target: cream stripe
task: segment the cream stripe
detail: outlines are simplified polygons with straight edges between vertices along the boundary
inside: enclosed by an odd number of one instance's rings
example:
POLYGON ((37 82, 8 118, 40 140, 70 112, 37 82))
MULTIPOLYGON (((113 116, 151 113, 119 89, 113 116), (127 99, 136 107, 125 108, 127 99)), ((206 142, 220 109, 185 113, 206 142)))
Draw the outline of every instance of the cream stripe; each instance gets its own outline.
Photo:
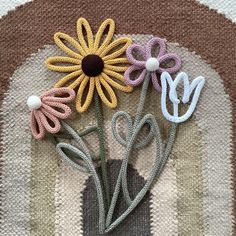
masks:
POLYGON ((56 210, 56 235, 61 236, 74 235, 83 236, 83 210, 82 206, 83 204, 82 200, 83 196, 83 190, 86 188, 85 183, 89 176, 88 174, 78 173, 77 171, 63 163, 60 163, 60 169, 59 173, 57 177, 57 182, 55 194, 56 210))
POLYGON ((30 186, 30 168, 31 162, 30 158, 31 152, 31 147, 30 143, 31 137, 28 127, 28 116, 24 108, 25 99, 24 92, 21 93, 17 92, 23 90, 24 86, 21 81, 15 78, 21 73, 17 71, 11 80, 8 93, 5 98, 1 110, 1 114, 3 121, 3 126, 2 143, 4 147, 2 157, 3 163, 2 184, 1 188, 2 196, 1 202, 2 214, 2 221, 0 225, 0 235, 6 236, 9 235, 24 236, 29 235, 29 204, 30 198, 29 194, 30 186))
POLYGON ((234 218, 233 217, 233 197, 232 174, 232 166, 231 159, 233 156, 231 148, 232 140, 232 109, 229 96, 226 93, 220 76, 207 64, 198 56, 184 48, 174 47, 170 48, 182 57, 183 63, 182 70, 187 72, 192 79, 200 74, 206 76, 206 84, 198 106, 195 112, 196 122, 201 134, 202 143, 203 165, 202 163, 203 185, 204 189, 203 194, 204 235, 232 235, 234 218))
POLYGON ((233 22, 236 22, 236 7, 235 0, 196 0, 199 2, 207 6, 211 9, 213 9, 217 11, 219 13, 223 14, 229 19, 233 22))
POLYGON ((177 194, 176 181, 176 172, 174 164, 174 160, 170 159, 167 164, 160 178, 151 190, 151 198, 150 202, 151 206, 150 208, 151 214, 151 232, 153 236, 161 236, 159 235, 171 236, 178 235, 177 206, 176 198, 177 194))
POLYGON ((0 7, 0 18, 5 15, 7 15, 8 12, 14 10, 19 6, 25 4, 25 3, 33 1, 34 0, 1 0, 0 7))

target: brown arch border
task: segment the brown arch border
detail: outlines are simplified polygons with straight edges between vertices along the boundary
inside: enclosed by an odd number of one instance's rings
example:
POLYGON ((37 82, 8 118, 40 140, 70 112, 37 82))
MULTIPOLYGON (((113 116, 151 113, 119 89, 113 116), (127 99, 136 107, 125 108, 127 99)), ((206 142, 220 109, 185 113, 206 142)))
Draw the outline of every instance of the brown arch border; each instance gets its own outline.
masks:
MULTIPOLYGON (((192 51, 196 51, 204 59, 220 74, 232 102, 233 112, 233 144, 232 148, 234 153, 232 161, 234 168, 233 178, 234 180, 234 215, 236 216, 236 123, 236 78, 232 77, 236 75, 236 25, 222 15, 200 4, 193 0, 175 0, 169 1, 163 0, 149 1, 136 0, 116 1, 102 0, 92 1, 44 0, 35 0, 20 7, 11 12, 0 20, 0 50, 1 54, 0 59, 0 105, 1 105, 4 95, 8 88, 9 79, 17 67, 22 64, 29 55, 36 52, 45 45, 53 43, 53 34, 57 31, 66 32, 71 35, 75 35, 75 23, 78 17, 83 16, 87 18, 92 23, 94 28, 98 27, 101 21, 108 17, 112 18, 117 22, 116 33, 143 34, 152 34, 167 38, 170 41, 178 43, 192 51)), ((2 164, 0 158, 0 174, 2 164)), ((2 148, 0 147, 0 155, 2 148)))

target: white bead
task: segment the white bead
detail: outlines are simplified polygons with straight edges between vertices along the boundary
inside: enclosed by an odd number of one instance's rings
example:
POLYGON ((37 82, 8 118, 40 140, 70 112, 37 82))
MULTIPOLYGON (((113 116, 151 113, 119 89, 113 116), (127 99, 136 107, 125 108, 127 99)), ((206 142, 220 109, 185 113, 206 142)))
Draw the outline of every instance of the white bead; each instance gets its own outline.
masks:
POLYGON ((29 97, 28 96, 27 103, 27 104, 30 110, 39 109, 41 107, 42 103, 40 97, 33 95, 29 97))
POLYGON ((152 57, 150 58, 149 58, 146 62, 145 66, 148 71, 153 72, 159 69, 159 65, 160 65, 158 60, 156 58, 152 57))

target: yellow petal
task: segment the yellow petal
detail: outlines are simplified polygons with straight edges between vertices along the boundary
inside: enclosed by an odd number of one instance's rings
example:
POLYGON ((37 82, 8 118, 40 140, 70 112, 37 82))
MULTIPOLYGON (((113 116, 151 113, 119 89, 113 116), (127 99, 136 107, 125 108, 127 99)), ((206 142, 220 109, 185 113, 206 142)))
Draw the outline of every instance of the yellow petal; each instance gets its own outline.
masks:
POLYGON ((59 72, 73 72, 81 69, 81 60, 73 58, 60 56, 56 56, 54 57, 50 57, 46 60, 46 64, 48 68, 48 69, 59 72), (61 64, 65 63, 74 64, 76 65, 71 66, 57 65, 53 65, 57 63, 61 64))
POLYGON ((86 111, 91 103, 91 102, 93 98, 94 91, 95 85, 95 78, 93 77, 89 78, 88 76, 85 76, 78 90, 77 94, 76 103, 76 107, 77 111, 81 113, 86 111), (84 91, 88 83, 89 83, 89 87, 88 91, 84 104, 82 104, 82 99, 84 91))
POLYGON ((99 95, 104 104, 105 104, 110 108, 115 108, 117 105, 117 99, 115 94, 113 90, 109 84, 100 76, 99 79, 97 76, 95 80, 96 84, 96 88, 99 95), (102 86, 103 86, 106 91, 107 92, 109 96, 111 101, 107 98, 103 91, 102 86))
POLYGON ((131 45, 132 41, 130 38, 125 37, 114 40, 111 44, 110 44, 102 51, 100 55, 104 61, 111 59, 117 58, 118 57, 123 54, 130 45, 131 45), (111 51, 115 51, 113 53, 109 54, 111 51))
POLYGON ((78 76, 79 76, 83 73, 82 70, 78 70, 78 71, 73 72, 67 75, 58 81, 54 86, 56 88, 63 87, 67 87, 66 84, 67 83, 71 80, 78 78, 78 76))
POLYGON ((122 82, 125 82, 124 76, 120 74, 115 72, 108 69, 104 69, 103 72, 108 75, 116 79, 117 79, 122 82))
POLYGON ((126 66, 115 66, 104 64, 104 68, 111 71, 120 72, 124 72, 129 68, 126 66))
POLYGON ((126 92, 130 92, 134 89, 131 86, 127 85, 123 85, 119 83, 118 83, 109 77, 107 74, 103 73, 101 74, 103 75, 101 75, 107 83, 108 83, 113 87, 121 91, 126 92))
POLYGON ((93 49, 94 40, 93 39, 93 35, 89 22, 84 18, 79 18, 77 22, 77 33, 79 41, 83 49, 88 53, 92 53, 93 49), (83 30, 84 29, 85 29, 85 33, 87 36, 87 42, 86 41, 84 37, 83 30), (88 45, 87 43, 88 42, 88 45))
POLYGON ((128 59, 126 58, 114 58, 116 59, 112 59, 104 61, 104 63, 109 65, 118 64, 129 63, 128 59))
POLYGON ((78 86, 83 80, 85 76, 85 75, 83 72, 73 83, 68 86, 69 88, 74 89, 77 87, 78 87, 78 86))
POLYGON ((74 39, 68 35, 64 33, 59 32, 54 35, 54 39, 55 43, 59 48, 70 56, 75 58, 82 59, 84 55, 85 57, 86 55, 86 53, 78 42, 74 39), (78 53, 74 51, 66 45, 72 45, 77 51, 78 49, 78 53), (64 42, 65 40, 65 44, 64 42))
POLYGON ((106 19, 101 25, 99 28, 95 37, 94 48, 94 53, 95 51, 98 56, 111 41, 114 34, 115 28, 115 22, 111 19, 106 19), (105 38, 102 43, 100 42, 102 37, 103 35, 104 37, 104 32, 107 28, 108 27, 109 27, 108 32, 105 38))

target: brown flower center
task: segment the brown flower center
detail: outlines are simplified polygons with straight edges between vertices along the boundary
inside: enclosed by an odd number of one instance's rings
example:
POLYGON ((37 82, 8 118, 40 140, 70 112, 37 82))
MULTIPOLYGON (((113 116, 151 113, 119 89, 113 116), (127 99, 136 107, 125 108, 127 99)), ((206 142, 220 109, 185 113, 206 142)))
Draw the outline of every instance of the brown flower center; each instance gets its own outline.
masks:
POLYGON ((102 73, 104 67, 104 63, 101 57, 98 56, 93 54, 88 54, 90 55, 85 56, 82 61, 82 69, 85 75, 92 77, 95 77, 102 73))

